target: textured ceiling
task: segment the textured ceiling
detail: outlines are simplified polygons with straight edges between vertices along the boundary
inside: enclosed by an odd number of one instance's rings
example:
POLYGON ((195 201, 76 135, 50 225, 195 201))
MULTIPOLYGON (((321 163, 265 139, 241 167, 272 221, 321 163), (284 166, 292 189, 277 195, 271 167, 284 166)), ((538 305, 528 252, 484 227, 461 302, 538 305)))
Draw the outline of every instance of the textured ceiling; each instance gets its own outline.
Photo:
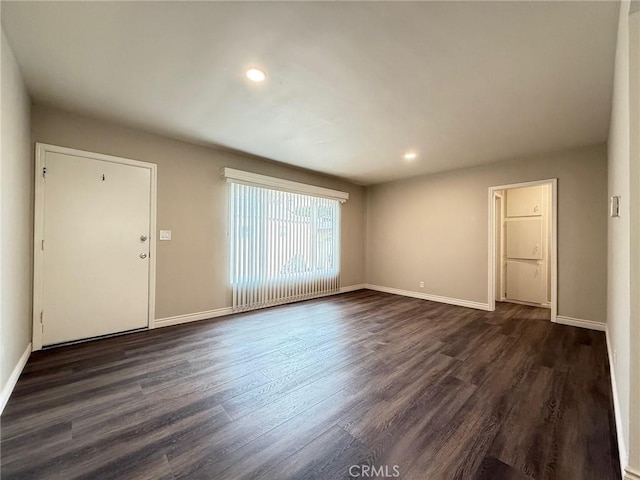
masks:
POLYGON ((369 184, 605 141, 609 123, 618 3, 614 2, 256 2, 2 2, 2 22, 34 102, 110 120, 189 141, 225 147, 369 184), (263 84, 251 84, 242 75, 248 66, 262 67, 269 75, 263 84), (419 153, 416 159, 408 163, 401 156, 410 149, 419 153))

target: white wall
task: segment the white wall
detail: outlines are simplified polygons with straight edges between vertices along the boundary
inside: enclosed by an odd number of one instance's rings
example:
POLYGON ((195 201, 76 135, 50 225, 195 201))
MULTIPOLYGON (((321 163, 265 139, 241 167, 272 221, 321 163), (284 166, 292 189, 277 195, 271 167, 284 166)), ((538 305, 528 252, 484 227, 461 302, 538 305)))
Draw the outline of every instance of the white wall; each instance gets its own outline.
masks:
POLYGON ((631 345, 630 374, 629 427, 628 469, 634 469, 637 473, 637 478, 640 478, 640 2, 636 1, 631 4, 631 12, 629 18, 629 100, 630 184, 631 202, 630 217, 631 239, 631 302, 630 335, 631 345))
POLYGON ((31 326, 32 290, 31 284, 32 270, 32 245, 33 165, 30 132, 30 101, 12 51, 3 31, 1 41, 1 105, 0 208, 0 365, 0 411, 4 406, 5 398, 12 387, 12 374, 30 343, 31 326))

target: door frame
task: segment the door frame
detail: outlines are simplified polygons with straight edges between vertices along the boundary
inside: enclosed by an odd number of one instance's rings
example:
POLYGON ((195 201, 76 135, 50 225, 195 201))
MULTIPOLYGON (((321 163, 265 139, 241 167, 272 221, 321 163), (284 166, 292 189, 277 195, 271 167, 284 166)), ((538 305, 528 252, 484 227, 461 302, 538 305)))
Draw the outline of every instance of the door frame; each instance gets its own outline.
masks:
MULTIPOLYGON (((503 300, 505 268, 503 263, 504 257, 504 239, 505 241, 504 229, 501 225, 500 232, 500 283, 500 290, 497 294, 498 300, 502 301, 503 300)), ((493 200, 494 216, 495 214, 495 204, 498 199, 500 200, 500 218, 504 218, 505 214, 505 195, 501 194, 502 190, 497 190, 493 192, 493 200)), ((494 235, 496 235, 497 228, 494 219, 494 229, 495 227, 494 235)), ((494 255, 494 269, 496 264, 496 259, 494 255)), ((494 270, 494 285, 496 278, 496 274, 494 270)), ((494 237, 494 243, 496 241, 496 237, 494 237)), ((494 244, 494 253, 496 249, 494 244)), ((496 296, 494 292, 494 298, 496 296)))
POLYGON ((496 243, 495 232, 496 228, 495 207, 494 198, 497 191, 515 188, 528 187, 542 185, 551 185, 552 191, 551 220, 551 240, 550 263, 551 285, 551 322, 557 323, 557 292, 558 288, 557 281, 557 248, 558 244, 557 237, 557 188, 558 178, 548 179, 494 186, 489 187, 488 192, 488 242, 489 246, 488 257, 488 303, 490 311, 494 311, 496 299, 495 284, 496 273, 495 270, 495 255, 496 243))
POLYGON ((150 221, 149 244, 149 283, 147 328, 152 328, 155 317, 156 258, 156 225, 157 203, 157 164, 81 150, 42 143, 35 143, 35 180, 34 213, 33 276, 33 306, 32 351, 41 350, 43 346, 42 329, 43 321, 42 317, 43 307, 43 252, 42 245, 44 230, 45 180, 43 173, 45 158, 47 152, 57 153, 149 169, 151 181, 150 190, 150 221))

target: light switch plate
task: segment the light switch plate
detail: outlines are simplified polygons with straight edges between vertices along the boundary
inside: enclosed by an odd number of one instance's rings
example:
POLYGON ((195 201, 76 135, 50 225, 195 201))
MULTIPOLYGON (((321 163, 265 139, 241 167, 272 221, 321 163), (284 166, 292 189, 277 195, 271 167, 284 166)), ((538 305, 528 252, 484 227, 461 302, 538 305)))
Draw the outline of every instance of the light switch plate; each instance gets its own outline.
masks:
POLYGON ((619 217, 620 215, 620 196, 612 196, 610 202, 610 216, 613 217, 619 217))
POLYGON ((170 230, 160 230, 159 239, 162 240, 171 240, 172 231, 170 230))

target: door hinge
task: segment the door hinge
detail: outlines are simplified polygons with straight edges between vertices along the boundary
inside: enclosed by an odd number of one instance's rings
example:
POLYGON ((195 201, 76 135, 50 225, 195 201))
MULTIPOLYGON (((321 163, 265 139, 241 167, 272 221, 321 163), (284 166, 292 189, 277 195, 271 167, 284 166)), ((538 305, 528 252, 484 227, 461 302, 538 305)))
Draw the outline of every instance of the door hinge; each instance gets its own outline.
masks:
POLYGON ((44 238, 41 242, 41 250, 44 250, 45 242, 44 238))
POLYGON ((46 166, 44 167, 43 168, 42 174, 43 178, 46 178, 47 171, 47 167, 46 166))
POLYGON ((42 334, 44 332, 43 315, 43 310, 42 312, 41 310, 40 315, 41 330, 42 334))

